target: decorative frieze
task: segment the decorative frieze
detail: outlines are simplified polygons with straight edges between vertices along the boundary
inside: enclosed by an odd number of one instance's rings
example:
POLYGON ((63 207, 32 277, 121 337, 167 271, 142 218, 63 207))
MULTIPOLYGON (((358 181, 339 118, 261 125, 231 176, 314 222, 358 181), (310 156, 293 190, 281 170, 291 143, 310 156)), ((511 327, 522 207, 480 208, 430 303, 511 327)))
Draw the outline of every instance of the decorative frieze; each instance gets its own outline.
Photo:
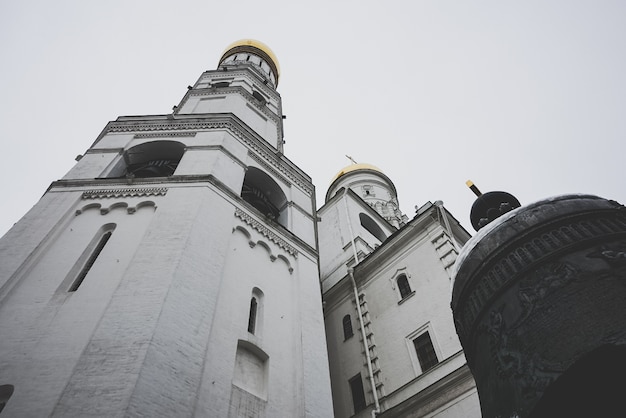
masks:
MULTIPOLYGON (((467 243, 458 260, 451 305, 457 330, 467 362, 475 378, 483 417, 576 416, 581 406, 571 407, 579 393, 570 388, 579 384, 581 378, 592 382, 593 388, 585 388, 584 395, 597 390, 604 393, 610 385, 602 386, 602 379, 587 376, 589 366, 598 370, 607 357, 602 376, 617 363, 611 356, 626 343, 626 317, 623 306, 626 294, 626 209, 615 202, 589 195, 569 195, 547 199, 518 209, 489 224, 467 243)), ((581 401, 581 405, 607 404, 603 397, 603 402, 581 401)))
POLYGON ((298 250, 296 249, 260 222, 253 218, 242 210, 237 208, 235 212, 235 216, 241 219, 245 223, 260 233, 269 240, 291 255, 295 258, 299 257, 298 256, 298 250))
POLYGON ((125 210, 129 214, 133 214, 137 212, 140 208, 145 207, 151 207, 155 211, 157 207, 154 201, 143 201, 134 206, 129 205, 127 202, 115 202, 106 208, 99 203, 89 203, 80 208, 75 211, 76 216, 83 214, 86 210, 98 210, 101 215, 106 215, 113 211, 117 209, 121 210, 125 210))
POLYGON ((626 233, 626 223, 625 219, 596 218, 594 219, 587 219, 567 225, 560 225, 537 236, 531 237, 498 258, 498 261, 487 268, 474 272, 474 277, 483 277, 485 280, 477 280, 469 291, 462 306, 462 313, 458 316, 459 334, 462 338, 466 338, 471 334, 471 330, 481 313, 492 298, 517 280, 518 276, 539 260, 546 259, 563 250, 574 245, 579 245, 584 241, 592 241, 604 236, 608 233, 626 233))
POLYGON ((169 188, 162 187, 157 188, 127 188, 119 189, 97 190, 92 190, 83 192, 82 199, 96 199, 111 198, 134 197, 159 196, 164 196, 167 192, 169 188))
POLYGON ((136 139, 150 138, 154 138, 187 137, 195 137, 197 133, 193 131, 191 132, 176 132, 154 133, 147 133, 135 134, 133 138, 136 139))

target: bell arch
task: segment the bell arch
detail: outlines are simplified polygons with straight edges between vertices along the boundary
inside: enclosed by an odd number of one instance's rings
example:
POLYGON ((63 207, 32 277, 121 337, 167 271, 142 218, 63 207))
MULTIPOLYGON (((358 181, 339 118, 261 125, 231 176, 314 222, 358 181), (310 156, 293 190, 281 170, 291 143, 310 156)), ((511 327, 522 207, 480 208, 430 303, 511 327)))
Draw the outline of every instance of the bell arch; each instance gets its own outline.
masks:
POLYGON ((277 183, 267 174, 263 171, 255 167, 248 167, 245 175, 241 193, 241 197, 267 217, 274 220, 283 226, 287 228, 288 212, 288 204, 286 195, 277 183))
POLYGON ((364 228, 381 242, 385 241, 387 237, 386 235, 377 223, 370 217, 363 213, 359 213, 359 219, 361 224, 364 228))
POLYGON ((132 147, 124 152, 123 157, 125 168, 123 176, 128 177, 144 178, 157 177, 168 177, 173 175, 185 151, 185 145, 176 141, 151 141, 132 147))

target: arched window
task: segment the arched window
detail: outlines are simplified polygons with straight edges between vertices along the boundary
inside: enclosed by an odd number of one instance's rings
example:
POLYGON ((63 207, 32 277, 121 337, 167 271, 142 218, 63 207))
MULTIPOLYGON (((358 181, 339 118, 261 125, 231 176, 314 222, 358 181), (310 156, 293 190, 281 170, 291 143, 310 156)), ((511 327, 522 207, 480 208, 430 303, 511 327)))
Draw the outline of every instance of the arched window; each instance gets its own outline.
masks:
POLYGON ((138 145, 127 150, 124 154, 124 160, 126 167, 123 176, 139 178, 162 177, 167 177, 173 175, 184 153, 185 147, 182 143, 174 141, 154 141, 138 145))
POLYGON ((255 167, 248 167, 244 180, 241 195, 244 200, 249 203, 267 217, 274 220, 285 227, 287 226, 287 199, 284 193, 277 183, 267 174, 255 167))
POLYGON ((249 309, 248 326, 247 331, 254 335, 259 336, 261 335, 263 323, 262 324, 263 316, 262 318, 263 310, 263 292, 259 289, 255 287, 252 292, 249 309))
POLYGON ((399 292, 402 299, 406 298, 408 296, 412 293, 408 280, 407 276, 404 274, 402 274, 398 276, 396 280, 399 292))
POLYGON ((363 213, 359 214, 360 223, 364 228, 381 242, 385 241, 387 237, 383 231, 377 223, 370 217, 363 213))
POLYGON ((352 337, 353 335, 353 329, 351 320, 351 316, 349 314, 344 316, 342 322, 343 326, 344 340, 346 340, 352 337))

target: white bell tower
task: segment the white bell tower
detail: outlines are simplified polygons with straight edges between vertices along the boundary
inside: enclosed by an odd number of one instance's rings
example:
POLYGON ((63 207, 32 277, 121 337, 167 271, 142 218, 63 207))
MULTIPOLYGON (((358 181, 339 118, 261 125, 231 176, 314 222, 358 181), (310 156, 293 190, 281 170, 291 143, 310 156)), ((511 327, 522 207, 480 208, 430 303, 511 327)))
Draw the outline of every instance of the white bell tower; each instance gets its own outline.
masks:
POLYGON ((333 415, 319 280, 314 189, 310 177, 284 156, 281 99, 276 89, 279 78, 278 60, 269 48, 256 40, 241 40, 226 48, 216 70, 204 72, 170 115, 125 116, 109 123, 66 177, 53 183, 37 204, 0 241, 0 408, 7 416, 294 417, 328 417, 333 415))

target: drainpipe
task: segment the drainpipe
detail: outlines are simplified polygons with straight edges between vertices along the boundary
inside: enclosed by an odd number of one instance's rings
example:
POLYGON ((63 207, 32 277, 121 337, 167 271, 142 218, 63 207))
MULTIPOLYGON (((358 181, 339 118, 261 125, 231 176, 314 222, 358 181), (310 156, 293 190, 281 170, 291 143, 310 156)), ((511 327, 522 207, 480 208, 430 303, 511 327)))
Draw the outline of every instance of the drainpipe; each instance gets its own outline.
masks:
MULTIPOLYGON (((361 330, 369 377, 374 399, 375 406, 371 413, 372 418, 375 418, 380 412, 380 407, 372 365, 363 318, 359 298, 357 285, 353 273, 355 268, 348 268, 348 271, 351 281, 355 298, 359 322, 361 330)), ((356 249, 353 230, 351 224, 346 196, 347 192, 347 188, 344 192, 344 205, 349 229, 355 264, 355 267, 358 263, 358 254, 356 249)))

